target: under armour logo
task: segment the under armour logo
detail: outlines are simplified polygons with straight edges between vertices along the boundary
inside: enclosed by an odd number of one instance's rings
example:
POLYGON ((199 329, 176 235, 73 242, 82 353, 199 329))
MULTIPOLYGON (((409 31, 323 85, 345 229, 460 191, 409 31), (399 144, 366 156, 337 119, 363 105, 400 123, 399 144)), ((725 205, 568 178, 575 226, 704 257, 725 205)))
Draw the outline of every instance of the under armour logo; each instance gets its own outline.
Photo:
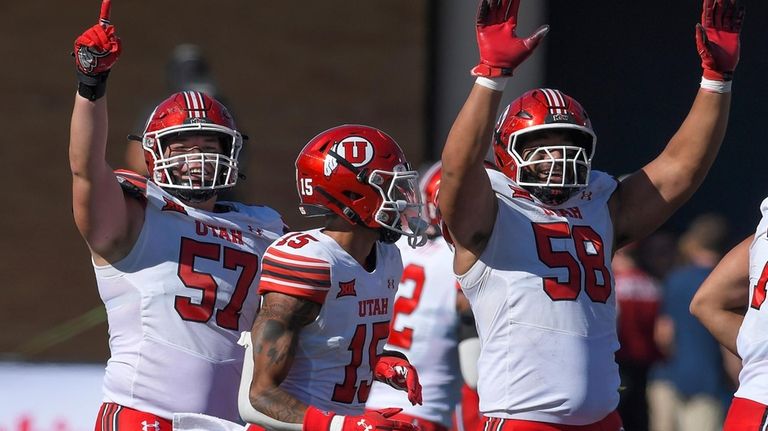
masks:
POLYGON ((395 283, 394 279, 388 279, 387 282, 387 287, 390 289, 396 289, 395 283))
POLYGON ((591 200, 592 198, 592 192, 590 191, 583 191, 581 195, 581 199, 584 200, 591 200))
POLYGON ((362 419, 357 422, 357 425, 361 427, 360 429, 362 430, 369 431, 373 430, 373 426, 372 425, 368 425, 364 418, 362 419))
POLYGON ((160 431, 160 422, 156 420, 151 424, 145 420, 141 422, 142 426, 142 431, 147 431, 151 428, 155 431, 160 431))

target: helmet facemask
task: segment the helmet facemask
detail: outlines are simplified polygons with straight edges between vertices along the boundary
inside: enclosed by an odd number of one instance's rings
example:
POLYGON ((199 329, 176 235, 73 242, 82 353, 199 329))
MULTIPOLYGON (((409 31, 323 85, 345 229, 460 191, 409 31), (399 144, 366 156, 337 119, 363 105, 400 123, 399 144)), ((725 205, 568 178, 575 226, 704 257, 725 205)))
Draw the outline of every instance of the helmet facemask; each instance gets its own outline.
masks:
POLYGON ((561 204, 588 185, 592 157, 594 153, 595 135, 590 129, 570 124, 549 124, 532 127, 511 135, 506 149, 512 157, 516 166, 516 182, 545 204, 552 205, 561 204), (562 144, 546 144, 531 147, 527 145, 535 140, 560 140, 562 144))
POLYGON ((213 124, 203 124, 199 123, 169 128, 146 136, 143 140, 144 149, 150 153, 153 159, 151 177, 153 181, 169 193, 185 201, 193 203, 206 201, 215 196, 220 190, 232 187, 236 184, 239 175, 238 158, 242 145, 242 136, 234 130, 213 124), (217 136, 222 148, 220 153, 192 151, 171 155, 168 148, 172 138, 182 135, 207 136, 217 136))
POLYGON ((425 232, 428 224, 422 217, 421 213, 423 206, 422 198, 418 185, 418 175, 417 171, 407 170, 407 166, 397 165, 392 171, 373 170, 368 177, 368 182, 378 191, 382 198, 382 202, 374 215, 374 221, 390 232, 383 232, 382 239, 386 242, 395 242, 402 235, 407 235, 410 247, 416 247, 423 245, 427 239, 425 232))

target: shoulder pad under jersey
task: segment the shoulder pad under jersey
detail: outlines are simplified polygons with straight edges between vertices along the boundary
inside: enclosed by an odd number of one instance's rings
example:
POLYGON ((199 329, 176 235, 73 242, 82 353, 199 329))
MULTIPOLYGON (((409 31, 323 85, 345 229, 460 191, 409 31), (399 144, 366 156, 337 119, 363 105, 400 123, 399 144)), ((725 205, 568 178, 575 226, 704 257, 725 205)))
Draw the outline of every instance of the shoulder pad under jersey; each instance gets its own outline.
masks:
POLYGON ((114 171, 116 177, 121 187, 125 193, 133 197, 146 197, 147 184, 148 178, 133 171, 123 169, 119 169, 114 171))
POLYGON ((290 231, 279 212, 269 206, 252 204, 250 205, 237 202, 221 202, 221 204, 228 205, 237 212, 244 214, 253 219, 256 224, 265 229, 280 235, 284 234, 290 231))

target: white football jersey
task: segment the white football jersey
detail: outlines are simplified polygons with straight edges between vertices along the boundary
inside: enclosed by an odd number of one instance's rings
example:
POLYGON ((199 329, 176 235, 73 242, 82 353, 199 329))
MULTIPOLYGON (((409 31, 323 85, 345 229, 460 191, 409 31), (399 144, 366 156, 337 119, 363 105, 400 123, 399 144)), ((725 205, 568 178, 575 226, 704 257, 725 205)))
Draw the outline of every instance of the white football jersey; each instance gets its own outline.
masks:
POLYGON ((768 304, 765 304, 766 296, 766 283, 768 283, 768 197, 761 203, 762 218, 758 225, 749 252, 750 303, 737 337, 737 350, 742 359, 742 368, 739 375, 739 387, 734 396, 749 399, 763 404, 768 405, 768 330, 768 304))
POLYGON ((221 202, 231 210, 219 213, 203 211, 190 207, 138 175, 122 171, 117 175, 121 183, 134 185, 133 191, 146 203, 143 228, 131 252, 122 260, 106 266, 94 265, 99 292, 107 310, 111 356, 107 364, 103 387, 104 400, 170 419, 174 412, 199 412, 238 422, 237 394, 243 358, 242 349, 237 343, 240 331, 249 329, 258 307, 257 283, 260 273, 259 259, 268 245, 282 234, 284 226, 279 215, 272 208, 221 202))
POLYGON ((259 294, 277 292, 319 303, 322 307, 315 321, 301 329, 292 367, 280 387, 300 401, 323 410, 355 415, 363 412, 373 381, 373 368, 386 342, 397 285, 402 273, 402 263, 398 248, 393 244, 376 243, 376 268, 371 272, 367 271, 333 239, 323 233, 321 229, 287 234, 270 246, 262 259, 263 273, 259 286, 259 294))
POLYGON ((380 382, 375 382, 367 404, 367 408, 377 408, 399 407, 403 409, 402 413, 439 423, 450 428, 453 410, 460 399, 461 383, 457 349, 457 335, 459 320, 456 308, 457 282, 452 270, 453 253, 443 238, 439 237, 429 241, 425 246, 412 249, 403 238, 397 243, 401 251, 404 270, 396 298, 388 342, 385 349, 403 352, 417 370, 422 387, 423 405, 412 406, 405 393, 380 382))
POLYGON ((482 255, 468 272, 458 277, 462 288, 471 303, 481 343, 481 354, 478 362, 480 409, 485 416, 576 425, 590 424, 603 418, 614 410, 618 403, 619 374, 614 354, 619 347, 616 330, 616 312, 611 265, 613 230, 607 203, 618 183, 606 173, 592 171, 588 186, 560 206, 548 207, 541 204, 527 192, 500 172, 487 170, 498 200, 498 211, 492 234, 482 255))

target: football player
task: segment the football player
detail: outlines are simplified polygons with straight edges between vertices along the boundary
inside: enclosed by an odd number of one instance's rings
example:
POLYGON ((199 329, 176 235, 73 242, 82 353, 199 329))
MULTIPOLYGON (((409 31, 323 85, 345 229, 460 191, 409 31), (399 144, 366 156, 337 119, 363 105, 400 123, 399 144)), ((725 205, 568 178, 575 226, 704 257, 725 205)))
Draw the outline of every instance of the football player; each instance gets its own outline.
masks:
POLYGON ((720 262, 697 291, 690 305, 690 310, 723 346, 741 358, 742 367, 739 376, 739 385, 732 401, 723 426, 723 431, 763 430, 768 422, 768 370, 766 364, 768 353, 765 331, 768 320, 764 303, 766 299, 766 287, 768 283, 768 198, 761 203, 762 218, 755 232, 730 251, 720 262))
POLYGON ((75 59, 79 83, 72 116, 69 154, 73 185, 73 210, 75 222, 90 250, 99 292, 108 313, 110 355, 103 384, 103 401, 95 430, 132 429, 170 430, 174 411, 196 411, 239 422, 236 391, 242 367, 242 349, 237 343, 240 332, 251 325, 259 302, 254 290, 260 274, 259 259, 266 247, 285 231, 280 216, 271 208, 217 200, 217 193, 235 186, 238 179, 238 157, 244 141, 227 109, 216 100, 200 92, 175 93, 156 107, 148 120, 141 138, 150 179, 128 171, 113 171, 105 159, 107 136, 107 115, 106 80, 121 50, 114 26, 109 23, 110 1, 104 0, 99 23, 84 32, 75 42, 75 59))
MULTIPOLYGON (((452 271, 452 251, 440 233, 440 220, 437 203, 441 172, 439 161, 426 171, 420 185, 426 209, 426 217, 430 225, 427 231, 429 238, 425 246, 413 250, 404 240, 397 241, 403 260, 404 269, 395 301, 389 335, 385 349, 399 351, 406 355, 414 367, 418 370, 424 401, 423 405, 410 406, 398 391, 383 383, 375 382, 366 405, 368 409, 398 407, 404 410, 392 418, 419 425, 422 431, 447 431, 452 426, 452 414, 460 400, 461 384, 458 348, 460 334, 474 333, 474 323, 468 301, 461 292, 452 271)), ((471 357, 469 363, 476 362, 477 357, 471 357)))
POLYGON ((610 262, 614 249, 644 237, 661 225, 698 187, 713 162, 724 135, 728 117, 731 81, 739 56, 739 37, 744 11, 736 0, 704 0, 702 21, 696 28, 696 40, 703 67, 703 78, 689 114, 659 156, 620 183, 606 173, 590 170, 596 141, 589 118, 579 102, 558 90, 541 88, 528 91, 508 105, 494 124, 506 80, 539 44, 549 29, 544 25, 524 39, 515 35, 519 0, 481 0, 476 25, 481 62, 472 70, 477 79, 449 134, 442 156, 443 170, 439 201, 442 216, 455 245, 454 270, 474 312, 481 342, 478 392, 487 430, 586 430, 619 430, 623 426, 616 410, 619 399, 619 376, 614 354, 617 348, 615 297, 610 262), (483 159, 492 144, 499 171, 484 168, 483 159))
POLYGON ((240 399, 240 411, 243 419, 268 429, 302 429, 306 431, 371 430, 381 428, 391 430, 416 430, 415 426, 389 418, 401 409, 391 408, 366 412, 364 408, 374 379, 385 382, 399 390, 413 404, 422 404, 422 395, 417 372, 402 353, 383 350, 389 331, 395 295, 403 269, 400 253, 395 243, 402 236, 412 246, 423 245, 426 223, 421 218, 422 202, 418 187, 418 173, 410 168, 402 151, 392 138, 378 129, 360 125, 342 125, 320 133, 302 149, 296 161, 296 179, 300 200, 300 212, 307 217, 324 216, 324 227, 285 235, 268 248, 262 261, 263 272, 258 291, 263 297, 261 309, 248 336, 243 339, 248 345, 240 399))

